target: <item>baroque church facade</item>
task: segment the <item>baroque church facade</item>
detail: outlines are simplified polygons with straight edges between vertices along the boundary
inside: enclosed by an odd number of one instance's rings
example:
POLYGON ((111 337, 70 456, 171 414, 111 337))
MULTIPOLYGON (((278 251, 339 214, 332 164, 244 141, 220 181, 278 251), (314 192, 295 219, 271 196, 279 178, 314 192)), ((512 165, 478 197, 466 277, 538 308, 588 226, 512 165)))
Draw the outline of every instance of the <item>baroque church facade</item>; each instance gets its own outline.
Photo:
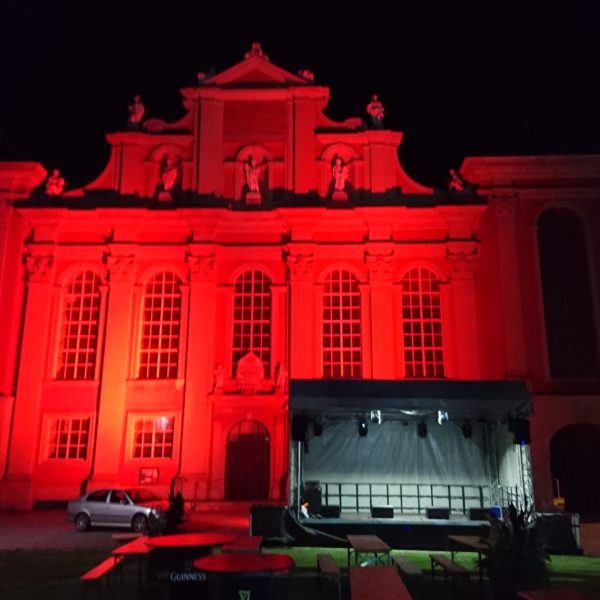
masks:
MULTIPOLYGON (((430 189, 410 179, 396 157, 403 134, 388 130, 380 119, 333 121, 324 115, 330 93, 306 72, 296 75, 274 65, 256 45, 240 63, 181 91, 186 114, 180 121, 143 120, 133 107, 128 129, 107 135, 112 150, 105 170, 89 185, 68 192, 48 186, 48 173, 37 163, 0 163, 0 507, 21 507, 78 496, 80 490, 112 485, 151 485, 164 493, 176 485, 189 500, 257 499, 284 502, 288 497, 290 431, 288 399, 289 380, 525 381, 533 403, 530 450, 536 506, 549 507, 560 494, 555 480, 569 478, 564 456, 573 440, 594 439, 600 431, 600 280, 600 156, 546 156, 466 158, 451 190, 430 189)), ((575 481, 564 481, 572 509, 583 507, 575 481)), ((571 459, 595 470, 582 447, 571 459)))

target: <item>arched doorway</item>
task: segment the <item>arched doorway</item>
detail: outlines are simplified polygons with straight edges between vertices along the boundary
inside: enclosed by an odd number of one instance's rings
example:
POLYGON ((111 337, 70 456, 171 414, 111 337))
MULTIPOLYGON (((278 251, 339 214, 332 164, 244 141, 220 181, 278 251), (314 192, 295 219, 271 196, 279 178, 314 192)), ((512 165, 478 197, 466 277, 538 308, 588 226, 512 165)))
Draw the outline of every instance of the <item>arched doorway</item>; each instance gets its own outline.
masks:
POLYGON ((598 458, 600 454, 600 426, 584 424, 568 426, 558 431, 552 438, 550 444, 551 476, 559 482, 561 496, 565 497, 565 511, 579 513, 584 519, 600 519, 600 462, 598 458))
POLYGON ((229 433, 227 443, 225 485, 225 498, 231 500, 261 500, 268 499, 269 495, 270 463, 270 437, 268 431, 262 423, 254 420, 245 420, 234 426, 229 433))

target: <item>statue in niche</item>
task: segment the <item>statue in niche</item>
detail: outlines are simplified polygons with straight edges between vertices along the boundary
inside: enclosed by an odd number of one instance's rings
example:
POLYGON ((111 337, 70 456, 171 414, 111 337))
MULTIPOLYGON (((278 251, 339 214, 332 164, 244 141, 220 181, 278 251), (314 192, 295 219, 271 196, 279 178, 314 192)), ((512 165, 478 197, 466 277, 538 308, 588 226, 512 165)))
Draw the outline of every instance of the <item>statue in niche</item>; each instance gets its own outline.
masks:
POLYGON ((65 182, 64 178, 60 174, 59 169, 53 169, 53 170, 46 183, 45 187, 45 191, 46 195, 53 196, 59 196, 63 193, 65 182))
POLYGON ((173 188, 177 179, 178 173, 177 166, 173 163, 173 159, 167 155, 164 160, 164 162, 161 171, 161 176, 163 191, 170 192, 173 188))
POLYGON ((215 365, 213 372, 213 391, 219 389, 223 388, 224 378, 224 368, 218 361, 215 365))
POLYGON ((334 187, 334 191, 342 192, 345 191, 347 179, 348 179, 348 166, 345 162, 339 155, 335 155, 332 167, 332 176, 334 187))
POLYGON ((249 194, 260 197, 260 178, 262 172, 266 166, 267 162, 266 158, 257 164, 253 156, 250 154, 244 162, 244 171, 247 187, 249 194))
POLYGON ((383 105, 379 100, 377 94, 373 94, 369 103, 366 109, 371 118, 373 128, 379 129, 383 127, 384 109, 383 105))
POLYGON ((275 368, 275 387, 281 391, 286 392, 287 390, 288 374, 287 370, 284 365, 281 364, 281 362, 278 362, 275 368))
POLYGON ((128 124, 133 127, 139 127, 145 112, 145 108, 141 100, 140 95, 135 95, 133 102, 128 108, 129 117, 128 118, 128 124))
POLYGON ((465 187, 465 182, 461 175, 454 169, 449 169, 449 176, 448 189, 456 191, 464 191, 465 187))

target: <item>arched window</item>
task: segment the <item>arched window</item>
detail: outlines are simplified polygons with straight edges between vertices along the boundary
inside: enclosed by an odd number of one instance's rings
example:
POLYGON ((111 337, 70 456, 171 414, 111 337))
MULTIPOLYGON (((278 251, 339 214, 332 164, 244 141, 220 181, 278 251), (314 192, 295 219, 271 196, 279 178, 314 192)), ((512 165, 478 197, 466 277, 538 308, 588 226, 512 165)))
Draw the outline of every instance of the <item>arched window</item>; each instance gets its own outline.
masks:
POLYGON ((550 372, 553 377, 586 377, 599 376, 598 346, 589 273, 589 267, 583 228, 579 217, 569 209, 554 208, 545 211, 538 220, 538 243, 550 372))
POLYGON ((424 268, 412 268, 402 279, 402 320, 405 372, 406 377, 425 378, 444 377, 443 331, 442 324, 440 282, 431 270, 424 268))
POLYGON ((139 371, 138 376, 142 379, 168 379, 177 377, 181 318, 181 307, 182 299, 179 278, 171 272, 167 271, 158 272, 145 286, 142 303, 142 318, 140 348, 139 371))
POLYGON ((245 272, 238 277, 235 283, 233 317, 233 353, 232 357, 234 373, 238 362, 246 353, 250 351, 262 360, 265 373, 270 374, 271 348, 271 281, 263 272, 255 270, 245 272))
POLYGON ((325 280, 323 290, 323 308, 322 331, 323 355, 323 377, 328 378, 359 378, 362 374, 361 329, 361 301, 359 283, 355 276, 350 272, 338 269, 331 272, 325 280))
POLYGON ((101 278, 89 270, 76 275, 66 283, 63 296, 56 378, 64 380, 89 380, 94 378, 96 370, 97 346, 101 299, 100 288, 101 278))

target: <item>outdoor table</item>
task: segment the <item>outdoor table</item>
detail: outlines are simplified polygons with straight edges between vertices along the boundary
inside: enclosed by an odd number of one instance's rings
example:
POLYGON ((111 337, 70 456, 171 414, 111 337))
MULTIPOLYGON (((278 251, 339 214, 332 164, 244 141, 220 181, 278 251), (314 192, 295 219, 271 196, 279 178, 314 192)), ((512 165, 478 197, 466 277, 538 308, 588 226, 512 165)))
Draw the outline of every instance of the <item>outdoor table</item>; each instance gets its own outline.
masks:
POLYGON ((459 535, 447 535, 452 560, 454 560, 454 553, 461 549, 478 553, 478 564, 480 585, 483 590, 483 573, 482 554, 487 555, 492 548, 485 538, 479 536, 459 535))
POLYGON ((142 559, 147 558, 152 549, 146 542, 149 538, 146 536, 139 536, 129 542, 114 549, 111 553, 115 558, 130 556, 136 556, 138 559, 138 585, 141 585, 142 577, 142 559))
POLYGON ((350 595, 353 600, 365 600, 373 598, 377 598, 377 600, 412 600, 412 597, 394 566, 376 566, 366 569, 357 566, 349 567, 349 575, 350 595))
POLYGON ((209 574, 209 597, 213 598, 239 600, 240 597, 246 597, 268 598, 270 594, 271 580, 272 573, 292 570, 295 565, 293 558, 285 554, 222 553, 217 555, 208 556, 194 560, 194 567, 209 574))
POLYGON ((216 533, 182 533, 148 538, 145 543, 155 550, 155 569, 163 574, 166 569, 170 595, 171 598, 191 598, 201 596, 206 582, 206 577, 204 573, 199 573, 193 568, 192 561, 200 556, 212 553, 214 549, 238 539, 235 535, 216 533))
POLYGON ((350 562, 351 552, 354 552, 354 563, 358 564, 360 555, 372 555, 372 557, 366 561, 366 564, 375 564, 379 563, 384 564, 390 564, 390 556, 391 548, 385 542, 375 535, 346 535, 348 543, 348 567, 350 567, 350 562))
POLYGON ((580 592, 575 590, 563 589, 565 590, 548 590, 526 591, 522 591, 518 593, 519 600, 587 600, 587 596, 580 592))

